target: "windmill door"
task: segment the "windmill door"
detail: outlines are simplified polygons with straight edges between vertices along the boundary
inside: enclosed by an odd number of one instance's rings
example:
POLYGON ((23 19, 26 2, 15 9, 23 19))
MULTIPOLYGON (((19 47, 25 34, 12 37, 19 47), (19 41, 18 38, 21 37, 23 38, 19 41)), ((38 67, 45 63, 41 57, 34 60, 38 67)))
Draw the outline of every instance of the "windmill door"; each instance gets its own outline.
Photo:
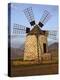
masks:
POLYGON ((46 43, 43 43, 43 50, 45 54, 46 52, 46 43))

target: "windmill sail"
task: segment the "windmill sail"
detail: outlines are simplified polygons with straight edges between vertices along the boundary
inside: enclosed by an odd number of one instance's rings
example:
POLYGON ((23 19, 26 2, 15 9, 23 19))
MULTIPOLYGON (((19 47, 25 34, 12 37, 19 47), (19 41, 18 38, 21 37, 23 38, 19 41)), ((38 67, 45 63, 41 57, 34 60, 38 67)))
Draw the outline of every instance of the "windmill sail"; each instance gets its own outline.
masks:
POLYGON ((25 30, 26 27, 22 25, 16 24, 14 24, 13 29, 13 34, 25 34, 26 32, 26 28, 25 30))
POLYGON ((58 40, 58 36, 57 38, 58 34, 57 36, 58 32, 56 31, 48 31, 48 38, 54 40, 58 40))
POLYGON ((51 14, 46 10, 45 10, 41 18, 39 23, 37 24, 41 27, 44 26, 45 23, 51 18, 51 14))
POLYGON ((28 7, 30 8, 26 8, 24 11, 24 13, 28 20, 31 26, 34 26, 35 25, 35 21, 32 9, 32 7, 28 7))

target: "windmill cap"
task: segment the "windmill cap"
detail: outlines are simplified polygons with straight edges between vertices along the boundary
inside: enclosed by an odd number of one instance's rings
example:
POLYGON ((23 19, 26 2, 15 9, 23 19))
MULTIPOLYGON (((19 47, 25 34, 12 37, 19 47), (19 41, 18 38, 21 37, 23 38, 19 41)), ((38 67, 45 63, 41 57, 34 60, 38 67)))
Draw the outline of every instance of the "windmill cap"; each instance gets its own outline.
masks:
POLYGON ((41 30, 36 24, 34 27, 27 35, 41 35, 39 34, 43 35, 47 35, 45 36, 49 35, 47 34, 48 32, 44 30, 41 30))

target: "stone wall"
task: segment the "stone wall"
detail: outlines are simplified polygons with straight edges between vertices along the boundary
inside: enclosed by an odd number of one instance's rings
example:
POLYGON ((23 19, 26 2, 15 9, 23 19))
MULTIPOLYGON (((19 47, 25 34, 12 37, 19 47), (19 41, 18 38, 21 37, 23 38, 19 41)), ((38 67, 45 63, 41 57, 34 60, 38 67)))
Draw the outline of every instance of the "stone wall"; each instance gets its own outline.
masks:
POLYGON ((39 60, 41 60, 41 54, 43 54, 43 43, 46 43, 47 44, 47 37, 43 35, 40 35, 38 36, 38 49, 37 49, 37 39, 35 35, 29 35, 26 37, 26 41, 25 41, 24 60, 38 60, 38 55, 39 55, 39 60), (38 51, 40 51, 38 52, 38 51), (38 49, 39 49, 39 50, 38 49), (38 50, 38 51, 37 50, 38 50), (38 54, 39 53, 39 54, 38 54))
POLYGON ((25 47, 24 54, 24 60, 34 60, 36 57, 36 60, 38 56, 37 55, 37 43, 36 36, 34 35, 30 35, 26 37, 25 47))

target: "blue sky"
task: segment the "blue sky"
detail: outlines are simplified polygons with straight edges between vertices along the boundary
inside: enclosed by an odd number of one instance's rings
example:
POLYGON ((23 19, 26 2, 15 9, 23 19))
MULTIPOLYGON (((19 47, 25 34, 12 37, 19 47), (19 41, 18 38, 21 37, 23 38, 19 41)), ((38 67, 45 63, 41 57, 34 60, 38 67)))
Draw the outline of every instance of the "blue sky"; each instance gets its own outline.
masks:
MULTIPOLYGON (((38 23, 45 9, 46 11, 47 9, 48 13, 49 11, 52 16, 50 20, 46 23, 42 29, 45 30, 57 30, 58 32, 58 6, 54 5, 56 6, 52 5, 47 5, 33 4, 28 4, 16 3, 12 3, 11 5, 11 32, 13 36, 13 32, 12 31, 13 31, 13 27, 14 23, 26 26, 31 28, 31 27, 25 15, 24 14, 23 10, 29 7, 32 7, 34 15, 34 16, 36 23, 38 23)), ((15 42, 18 47, 17 43, 18 44, 22 45, 24 43, 26 36, 22 35, 22 37, 20 34, 19 36, 12 39, 12 44, 13 46, 13 42, 14 44, 15 42)), ((14 45, 15 47, 15 44, 14 45)), ((19 45, 19 47, 20 47, 20 46, 19 45)))

